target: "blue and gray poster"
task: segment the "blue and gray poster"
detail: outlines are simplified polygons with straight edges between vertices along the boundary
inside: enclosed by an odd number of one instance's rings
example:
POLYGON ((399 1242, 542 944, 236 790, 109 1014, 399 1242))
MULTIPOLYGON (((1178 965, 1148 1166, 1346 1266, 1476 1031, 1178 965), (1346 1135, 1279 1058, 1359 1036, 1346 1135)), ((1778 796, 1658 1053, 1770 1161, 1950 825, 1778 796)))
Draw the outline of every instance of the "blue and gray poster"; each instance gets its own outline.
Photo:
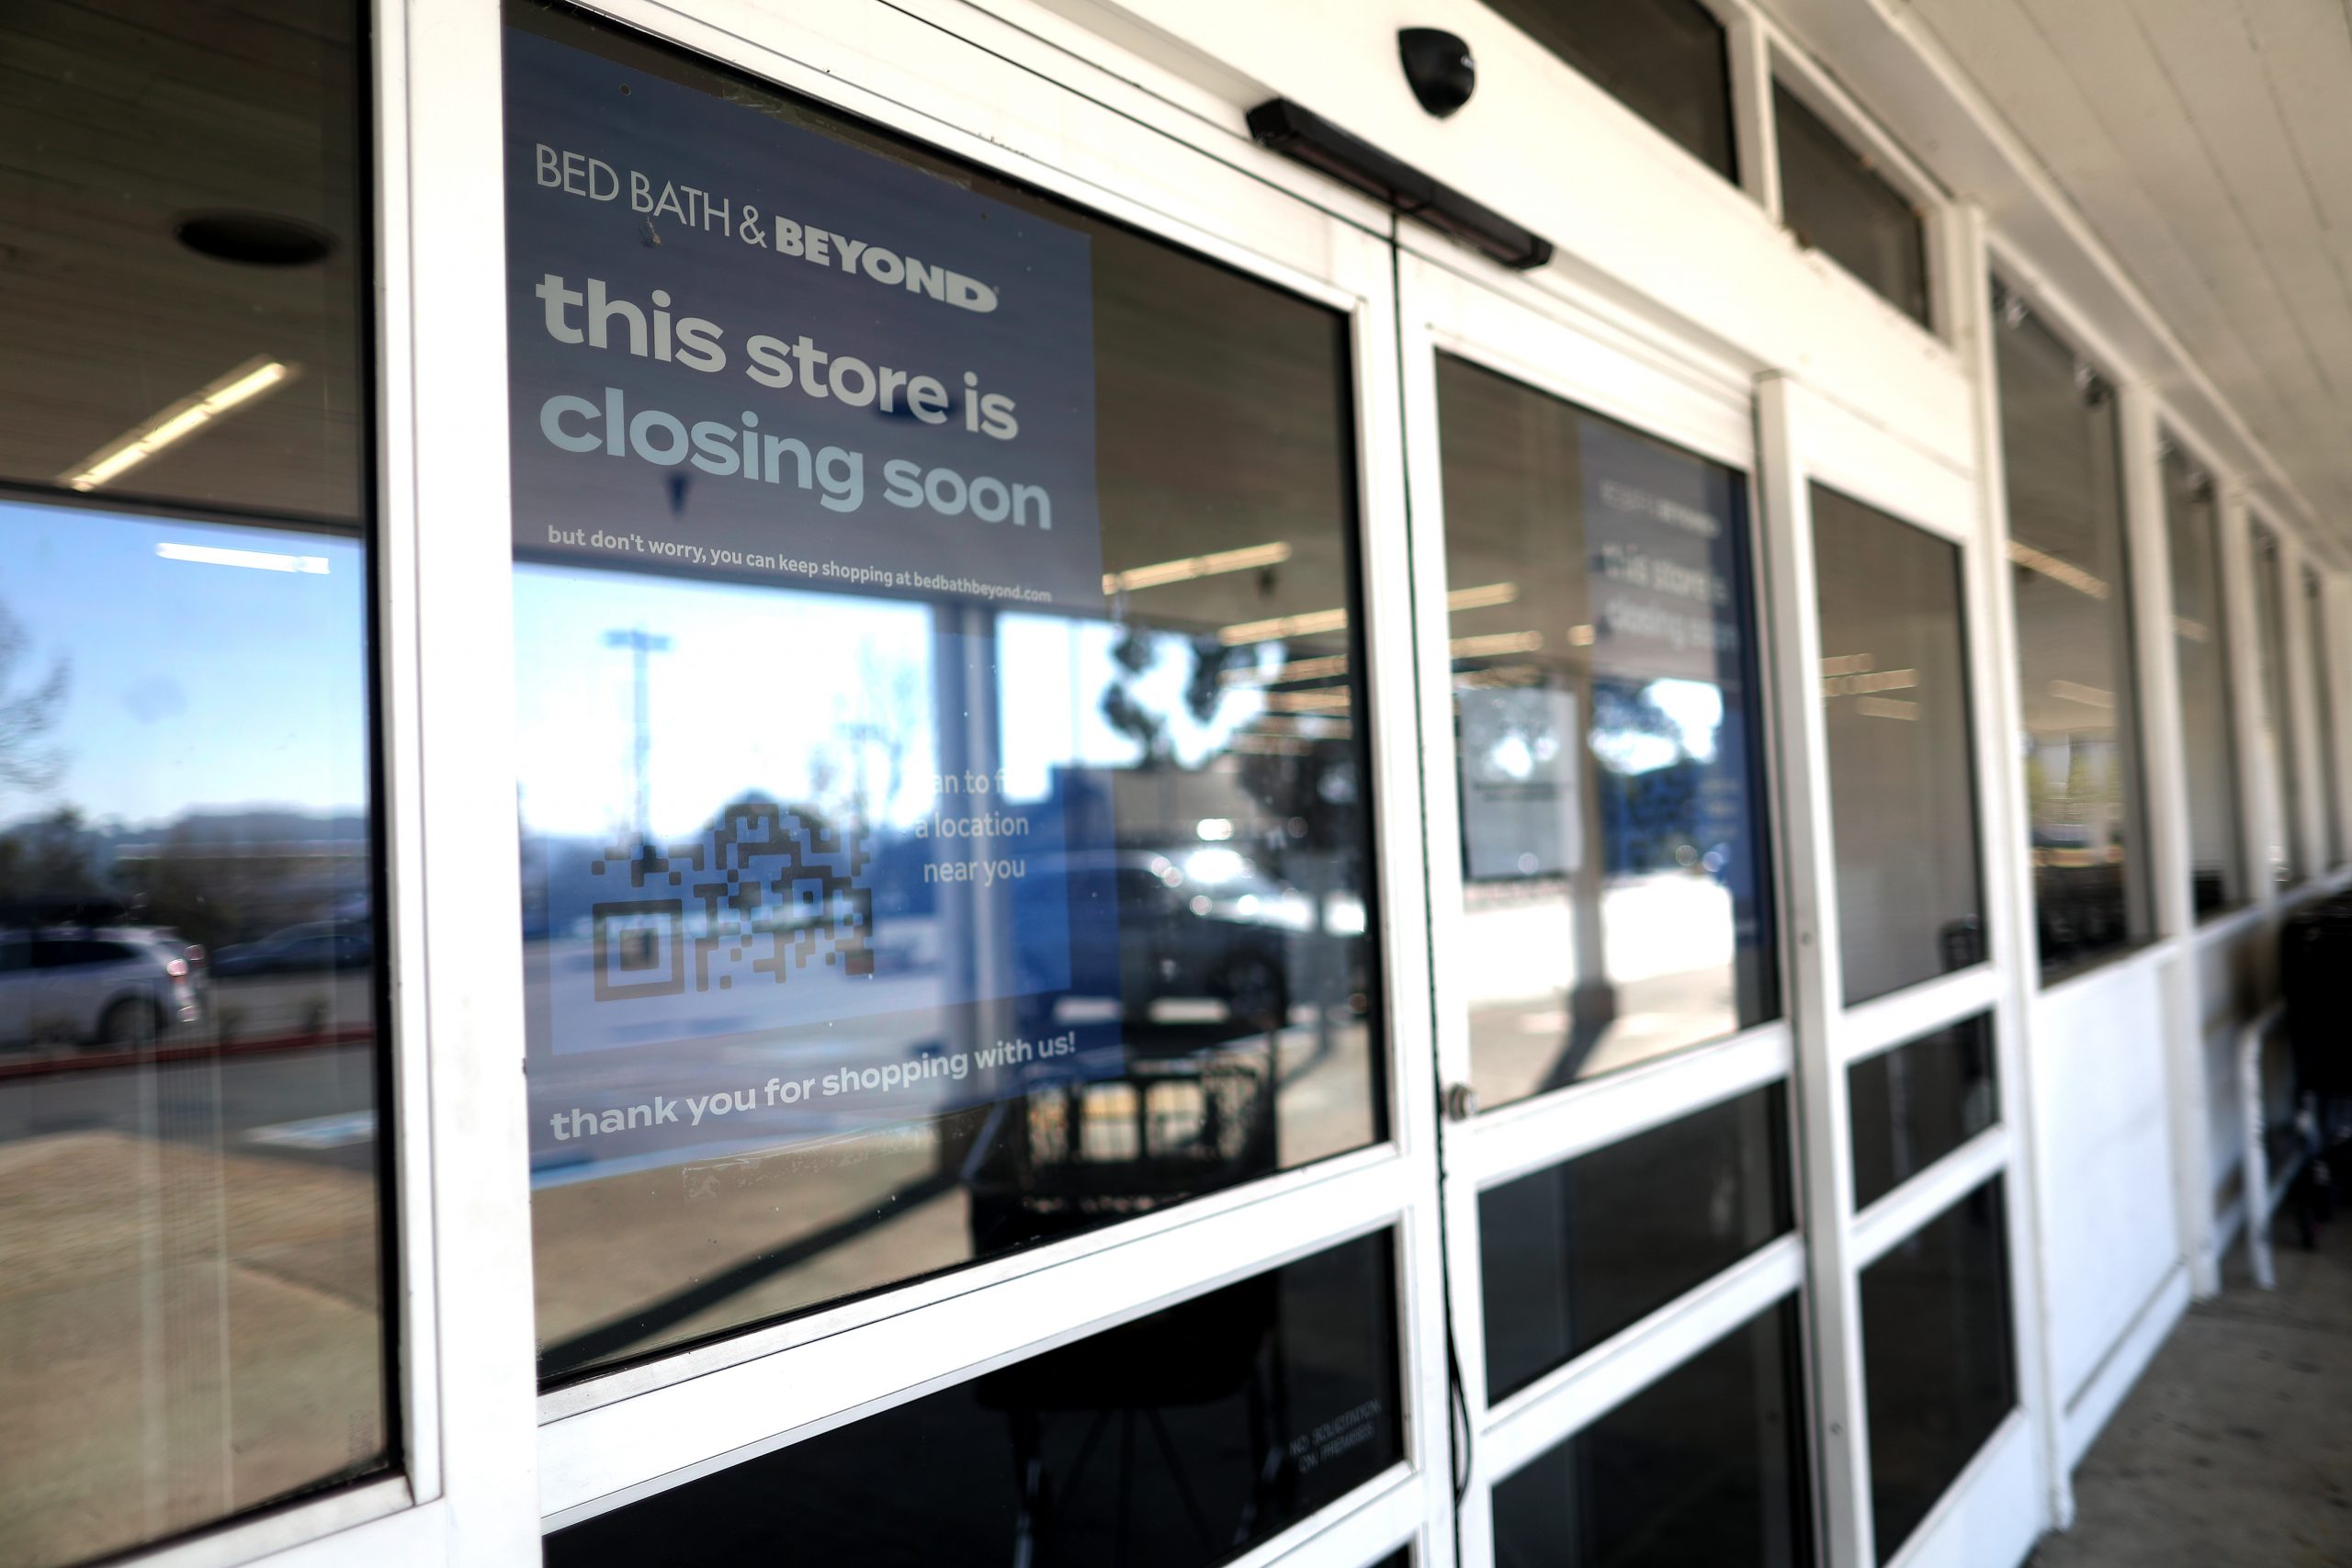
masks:
POLYGON ((593 1172, 903 1122, 1117 1068, 1120 976, 1108 791, 1099 773, 1061 764, 1021 798, 1001 755, 1001 617, 1099 613, 1103 601, 1095 490, 1090 238, 882 149, 797 122, 779 100, 734 100, 515 28, 506 34, 507 263, 519 691, 526 708, 580 713, 522 759, 533 1151, 541 1173, 593 1172), (634 660, 634 710, 582 669, 628 670, 634 660))
POLYGON ((511 29, 506 41, 507 231, 515 549, 527 558, 577 559, 833 590, 867 589, 1037 606, 1099 606, 1102 598, 1095 492, 1090 243, 1086 234, 975 193, 927 169, 557 42, 511 29))

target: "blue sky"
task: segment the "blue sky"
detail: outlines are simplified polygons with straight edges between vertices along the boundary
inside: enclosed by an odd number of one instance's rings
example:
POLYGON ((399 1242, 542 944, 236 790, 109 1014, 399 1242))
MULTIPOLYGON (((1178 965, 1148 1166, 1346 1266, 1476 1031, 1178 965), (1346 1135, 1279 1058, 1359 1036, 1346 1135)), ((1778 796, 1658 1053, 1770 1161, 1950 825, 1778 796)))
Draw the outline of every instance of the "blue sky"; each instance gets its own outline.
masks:
MULTIPOLYGON (((335 536, 0 502, 0 602, 28 638, 0 701, 35 686, 62 658, 71 671, 68 695, 46 744, 64 753, 57 785, 40 795, 0 785, 0 824, 70 804, 92 819, 159 824, 191 809, 362 810, 367 799, 364 558, 359 545, 335 536), (311 559, 306 571, 224 563, 217 551, 311 559)), ((933 807, 935 608, 922 603, 526 565, 516 570, 518 782, 526 822, 537 831, 594 836, 628 824, 633 814, 631 657, 604 634, 640 627, 671 642, 650 660, 651 812, 660 833, 690 834, 718 807, 754 787, 784 799, 808 797, 820 750, 842 777, 856 766, 859 726, 901 731, 903 789, 880 813, 903 827, 933 807)), ((1132 766, 1138 748, 1101 716, 1117 628, 1100 621, 1009 613, 999 617, 991 662, 1001 689, 1007 792, 1017 800, 1043 797, 1055 763, 1132 766)), ((1164 638, 1132 686, 1148 705, 1169 715, 1179 756, 1196 763, 1261 706, 1254 692, 1232 691, 1205 725, 1182 711, 1191 658, 1179 638, 1164 638)), ((879 788, 881 752, 867 749, 869 776, 879 788)))
POLYGON ((64 752, 65 769, 54 788, 38 796, 0 784, 0 824, 70 803, 94 819, 163 822, 190 808, 288 807, 313 811, 358 810, 367 802, 364 578, 361 548, 344 537, 279 529, 175 522, 85 509, 0 502, 0 603, 28 637, 0 701, 36 686, 62 657, 70 668, 70 691, 46 743, 64 752), (275 570, 159 555, 158 547, 312 558, 323 569, 275 570))

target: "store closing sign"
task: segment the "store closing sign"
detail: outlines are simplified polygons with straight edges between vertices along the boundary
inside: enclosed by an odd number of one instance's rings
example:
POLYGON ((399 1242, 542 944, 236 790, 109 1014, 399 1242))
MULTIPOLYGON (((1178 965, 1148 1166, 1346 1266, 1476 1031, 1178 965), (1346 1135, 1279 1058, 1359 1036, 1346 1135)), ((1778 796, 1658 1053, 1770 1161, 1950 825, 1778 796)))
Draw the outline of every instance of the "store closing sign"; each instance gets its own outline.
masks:
MULTIPOLYGON (((877 1128, 1116 1068, 1119 964, 1107 784, 1086 768, 1059 769, 1043 798, 1010 799, 991 726, 974 721, 999 679, 999 614, 1098 612, 1103 601, 1095 494, 1091 262, 1088 236, 763 104, 721 97, 515 28, 507 32, 507 264, 518 637, 530 658, 636 660, 634 818, 605 835, 537 833, 526 869, 533 1151, 542 1173, 575 1173, 877 1128), (655 702, 646 670, 657 655, 669 669, 743 681, 720 736, 700 694, 655 702), (682 754, 702 763, 658 800, 647 771, 682 754), (824 781, 837 773, 880 751, 887 780, 824 781), (768 647, 753 666, 733 656, 750 637, 768 647)), ((525 759, 525 796, 544 784, 525 759)))
POLYGON ((508 275, 514 545, 519 555, 813 586, 1036 605, 1100 605, 1101 572, 1095 489, 1090 245, 1087 236, 882 154, 523 31, 507 39, 508 275))

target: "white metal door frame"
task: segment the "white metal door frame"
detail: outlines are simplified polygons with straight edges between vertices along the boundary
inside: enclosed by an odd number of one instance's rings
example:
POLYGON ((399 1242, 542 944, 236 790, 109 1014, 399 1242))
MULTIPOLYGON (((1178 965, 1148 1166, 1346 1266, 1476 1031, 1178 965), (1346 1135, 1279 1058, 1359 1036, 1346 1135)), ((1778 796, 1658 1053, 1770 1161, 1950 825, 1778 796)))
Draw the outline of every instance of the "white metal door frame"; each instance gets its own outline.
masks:
MULTIPOLYGON (((1629 325, 1606 301, 1583 302, 1558 279, 1511 279, 1457 258, 1435 243, 1408 236, 1400 249, 1400 331, 1418 623, 1438 1068, 1444 1084, 1471 1082, 1466 1000, 1459 979, 1464 948, 1456 745, 1453 728, 1442 479, 1436 387, 1437 355, 1452 355, 1735 468, 1752 479, 1757 436, 1744 377, 1629 325)), ((1790 1077, 1792 1032, 1777 1020, 1585 1082, 1447 1123, 1443 1130, 1448 1282, 1457 1373, 1468 1433, 1468 1467, 1457 1520, 1465 1563, 1493 1561, 1492 1487, 1756 1315, 1801 1290, 1804 1246, 1796 1233, 1781 1237, 1508 1398, 1487 1404, 1477 1201, 1484 1190, 1790 1077)))

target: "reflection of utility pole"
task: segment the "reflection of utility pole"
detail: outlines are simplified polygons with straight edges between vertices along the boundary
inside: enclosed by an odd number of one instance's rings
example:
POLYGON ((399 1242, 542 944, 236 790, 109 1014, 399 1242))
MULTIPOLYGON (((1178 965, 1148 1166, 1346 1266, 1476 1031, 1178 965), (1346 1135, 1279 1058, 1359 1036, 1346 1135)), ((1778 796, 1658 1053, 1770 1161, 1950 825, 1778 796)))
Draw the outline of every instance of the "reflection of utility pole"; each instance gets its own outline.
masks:
POLYGON ((606 632, 605 646, 629 649, 633 654, 634 702, 633 750, 636 807, 636 828, 641 852, 651 846, 649 773, 650 733, 649 663, 650 653, 668 650, 672 643, 668 637, 650 635, 641 627, 606 632))

